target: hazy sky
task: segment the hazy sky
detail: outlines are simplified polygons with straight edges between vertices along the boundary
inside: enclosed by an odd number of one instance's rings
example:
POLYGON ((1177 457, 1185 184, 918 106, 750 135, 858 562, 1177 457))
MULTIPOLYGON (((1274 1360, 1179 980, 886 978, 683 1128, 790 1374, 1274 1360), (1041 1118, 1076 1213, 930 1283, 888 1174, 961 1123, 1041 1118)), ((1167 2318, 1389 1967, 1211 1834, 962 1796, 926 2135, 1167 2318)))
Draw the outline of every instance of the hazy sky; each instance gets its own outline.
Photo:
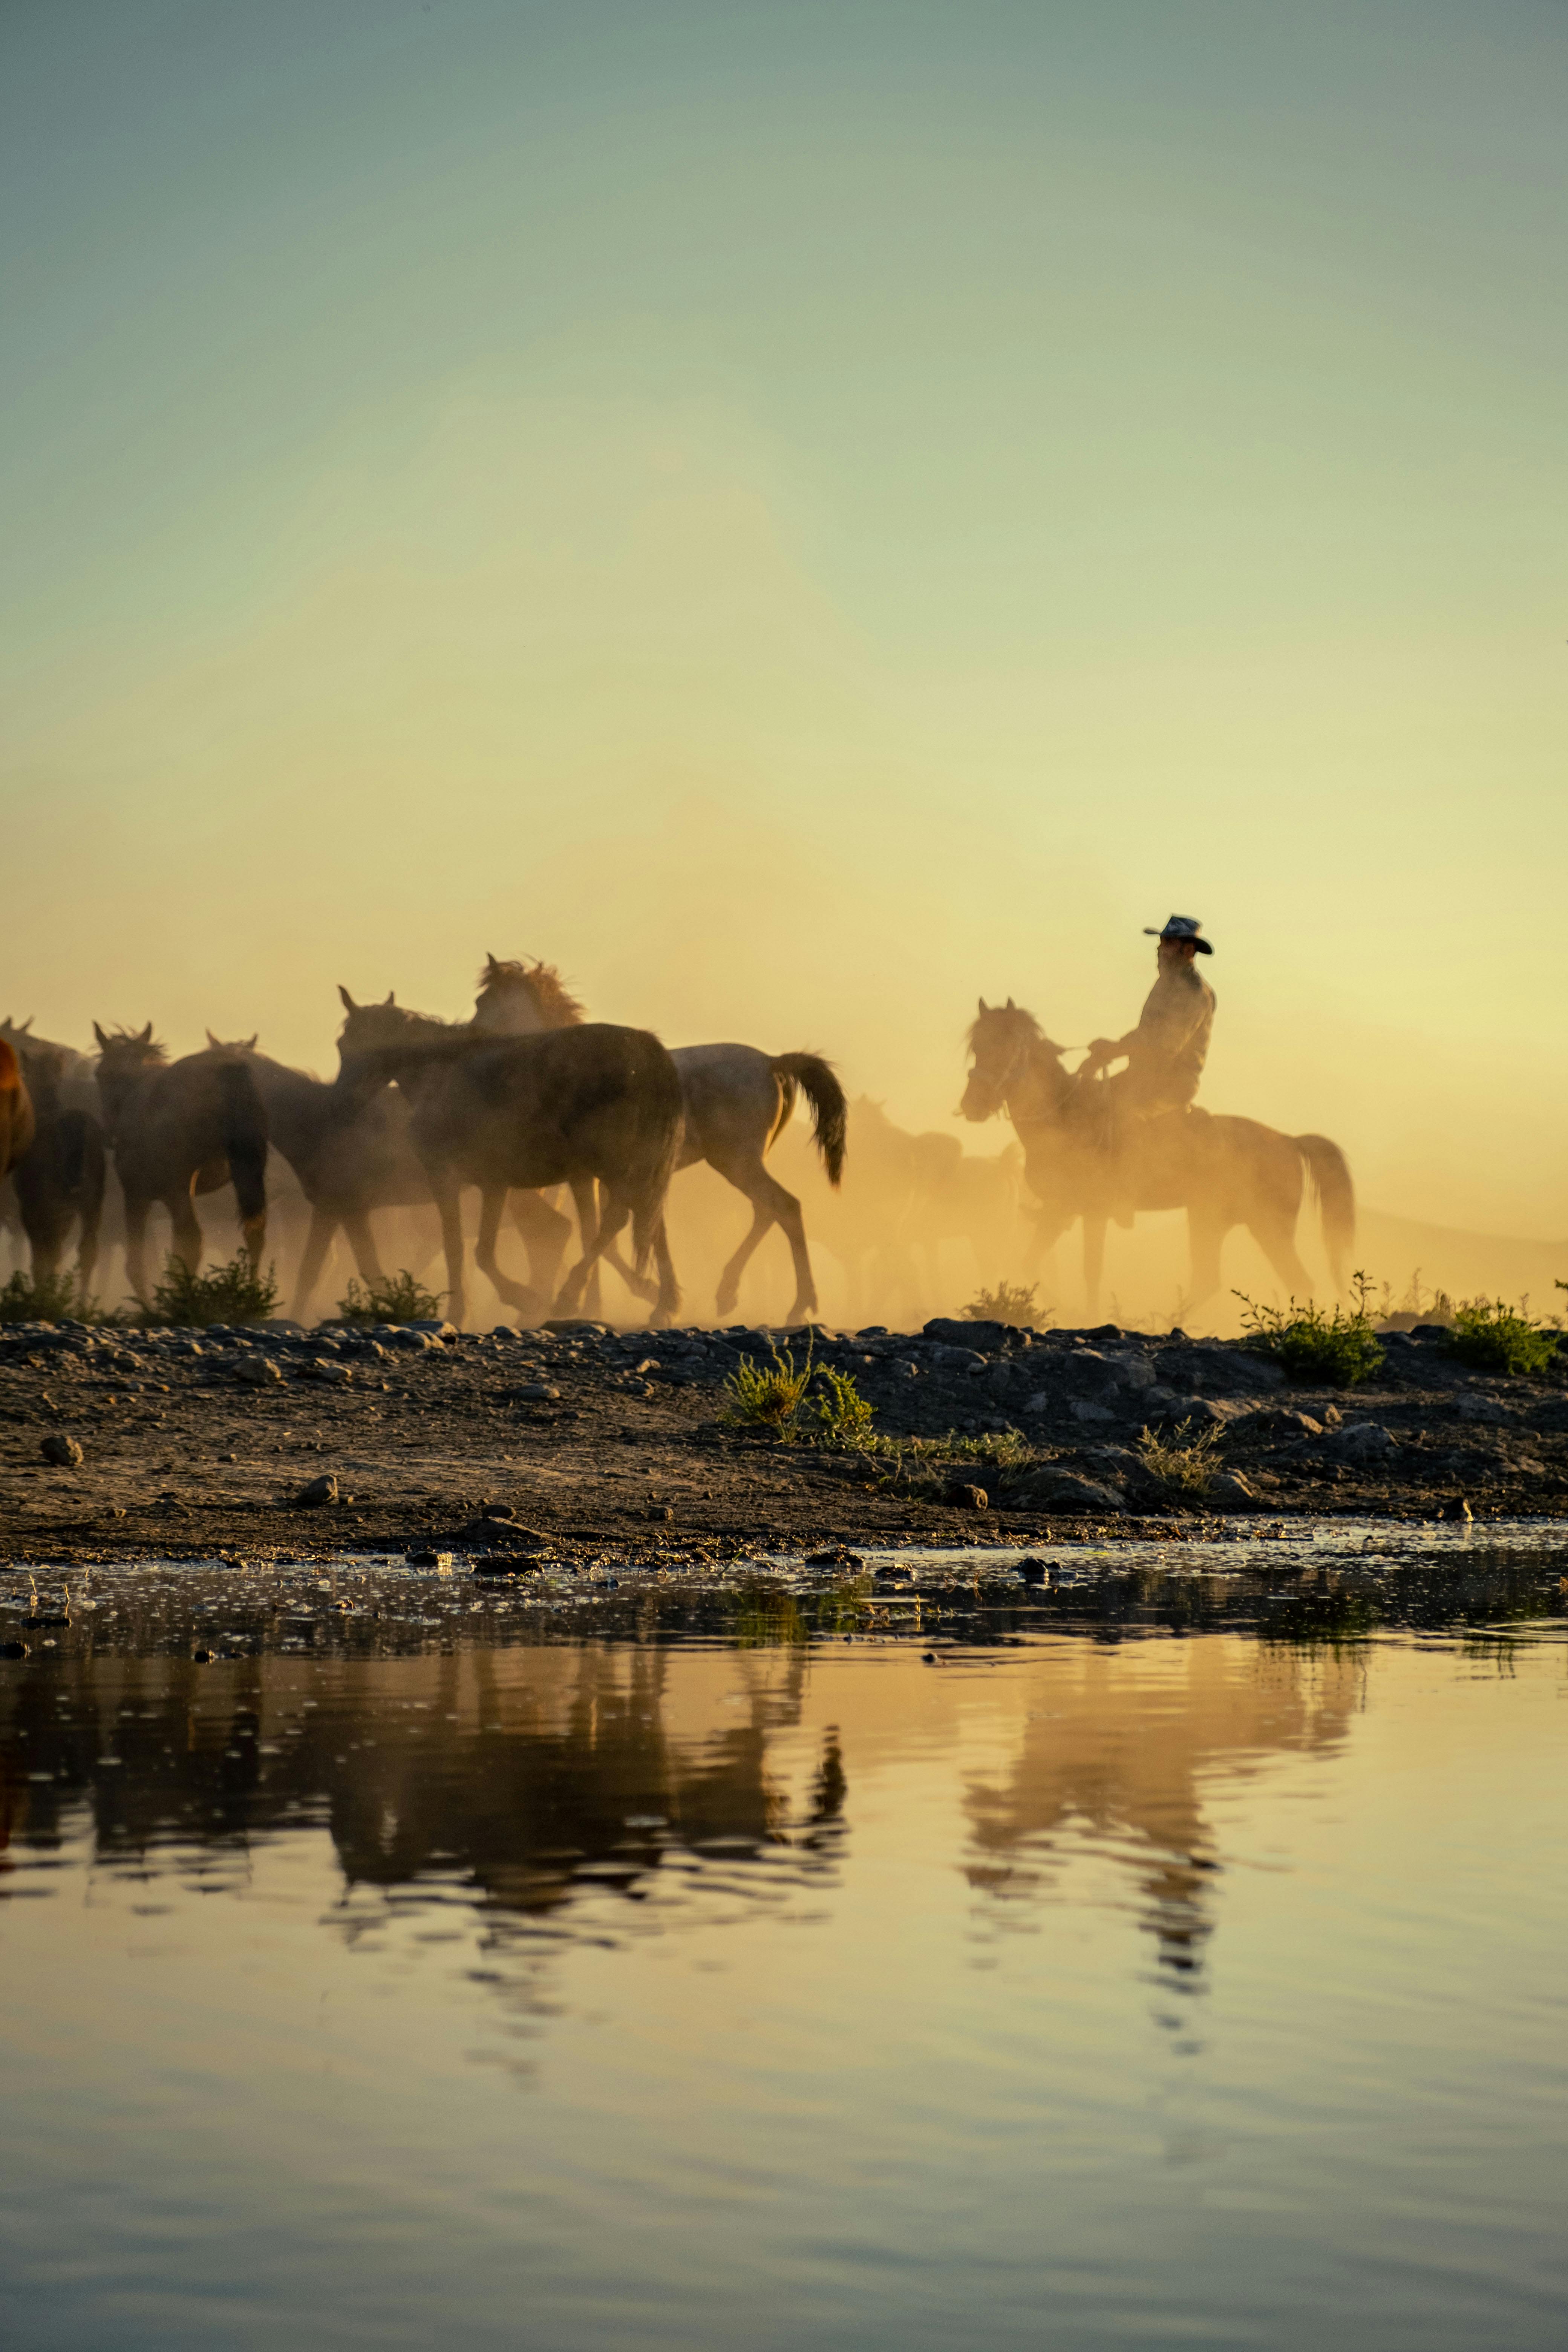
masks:
POLYGON ((908 1122, 947 1122, 975 994, 1016 995, 1068 1040, 1128 1025, 1147 983, 1143 923, 1195 912, 1215 933, 1221 1011, 1205 1099, 1343 1141, 1368 1199, 1389 1210, 1522 1233, 1568 1230, 1564 943, 1568 15, 1557 5, 524 5, 522 0, 7 0, 0 8, 0 566, 5 898, 0 1007, 84 1042, 90 1019, 153 1020, 183 1050, 211 1025, 331 1067, 337 983, 459 1013, 484 950, 558 959, 598 1013, 693 1038, 820 1046, 908 1122))

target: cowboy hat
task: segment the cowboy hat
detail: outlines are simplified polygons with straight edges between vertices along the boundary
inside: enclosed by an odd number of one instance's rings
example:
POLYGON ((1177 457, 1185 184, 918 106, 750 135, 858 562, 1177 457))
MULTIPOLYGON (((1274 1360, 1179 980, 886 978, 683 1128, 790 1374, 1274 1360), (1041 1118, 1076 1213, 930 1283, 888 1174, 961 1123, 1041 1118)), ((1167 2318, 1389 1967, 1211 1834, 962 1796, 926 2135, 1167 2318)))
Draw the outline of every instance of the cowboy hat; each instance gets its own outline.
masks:
POLYGON ((1172 914, 1163 928, 1157 930, 1152 927, 1145 927, 1145 936, 1153 936, 1164 940, 1190 941, 1197 952, 1207 955, 1214 952, 1212 943, 1200 936, 1202 926, 1198 919, 1181 915, 1172 914))

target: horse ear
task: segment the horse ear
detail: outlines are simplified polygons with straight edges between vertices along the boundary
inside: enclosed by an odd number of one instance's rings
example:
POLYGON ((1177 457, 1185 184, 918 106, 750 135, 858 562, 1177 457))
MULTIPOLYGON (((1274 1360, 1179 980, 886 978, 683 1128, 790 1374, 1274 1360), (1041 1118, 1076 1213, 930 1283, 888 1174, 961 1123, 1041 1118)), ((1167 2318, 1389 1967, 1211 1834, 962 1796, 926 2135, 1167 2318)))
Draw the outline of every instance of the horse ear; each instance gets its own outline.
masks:
POLYGON ((247 1046, 246 1050, 253 1051, 258 1047, 259 1032, 254 1033, 247 1046))
POLYGON ((978 1012, 981 1016, 985 1015, 988 1010, 985 1001, 982 995, 978 1000, 978 1012))
POLYGON ((1015 1001, 1010 994, 1006 1001, 1005 1011, 1010 1013, 1016 1011, 1015 1001))
POLYGON ((487 979, 494 976, 500 969, 499 963, 492 951, 487 951, 487 979))
POLYGON ((32 1031, 35 1016, 29 1015, 20 1025, 21 1034, 28 1034, 32 1031))
POLYGON ((205 1031, 208 1045, 215 1048, 219 1047, 220 1042, 208 1026, 205 1031))
POLYGON ((352 1013, 358 1009, 352 995, 345 986, 340 983, 338 991, 342 1003, 346 1011, 352 1013))
POLYGON ((153 1025, 151 1019, 139 1035, 138 1043, 149 1044, 153 1041, 153 1025))
POLYGON ((95 1020, 93 1024, 94 1035, 98 1044, 100 1048, 106 1049, 109 1044, 109 1039, 100 1024, 95 1020))
POLYGON ((394 1005, 395 1001, 395 991, 389 989, 388 994, 385 1003, 389 1006, 394 1005))

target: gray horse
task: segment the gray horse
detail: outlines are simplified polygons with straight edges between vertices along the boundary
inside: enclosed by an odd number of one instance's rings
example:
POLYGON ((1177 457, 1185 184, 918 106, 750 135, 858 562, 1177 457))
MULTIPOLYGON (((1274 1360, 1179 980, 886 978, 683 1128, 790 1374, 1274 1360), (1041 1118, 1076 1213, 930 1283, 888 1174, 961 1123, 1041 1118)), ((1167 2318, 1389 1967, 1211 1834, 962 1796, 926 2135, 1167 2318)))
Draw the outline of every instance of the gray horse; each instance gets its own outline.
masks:
MULTIPOLYGON (((807 1098, 814 1113, 814 1139, 831 1185, 840 1182, 846 1150, 847 1102, 832 1066, 819 1055, 801 1052, 773 1055, 740 1043, 674 1047, 670 1055, 680 1079, 686 1120, 678 1168, 705 1160, 747 1198, 754 1212, 751 1229, 722 1271, 715 1300, 721 1318, 734 1310, 742 1273, 767 1233, 777 1223, 787 1235, 794 1262, 796 1295, 787 1320, 796 1324, 816 1315, 817 1297, 799 1200, 773 1178, 764 1165, 765 1156, 792 1115, 798 1092, 807 1098)), ((500 961, 490 954, 479 976, 474 1019, 476 1028, 496 1034, 527 1034, 567 1027, 583 1020, 582 1007, 564 989, 553 966, 500 961)), ((603 1255, 635 1288, 637 1277, 615 1250, 603 1255)))
POLYGON ((147 1217, 154 1202, 163 1202, 171 1217, 174 1253, 194 1275, 202 1262, 203 1238, 192 1197, 234 1181, 245 1242, 253 1268, 259 1263, 267 1225, 266 1163, 268 1142, 267 1118, 257 1087, 241 1057, 220 1048, 186 1056, 171 1065, 149 1022, 142 1032, 106 1032, 93 1024, 100 1050, 97 1087, 125 1203, 127 1267, 132 1288, 139 1300, 146 1297, 144 1256, 147 1217))
POLYGON ((339 1038, 340 1061, 344 1085, 374 1088, 394 1078, 413 1107, 409 1133, 440 1212, 447 1268, 449 1313, 460 1324, 466 1310, 460 1188, 475 1183, 482 1195, 476 1259, 503 1299, 523 1311, 538 1313, 540 1295, 504 1275, 495 1255, 500 1219, 510 1192, 587 1182, 605 1187, 605 1207, 557 1300, 558 1312, 574 1313, 594 1266, 630 1218, 639 1276, 651 1253, 660 1272, 655 1320, 672 1321, 679 1298, 663 1225, 664 1202, 680 1145, 682 1109, 679 1080, 668 1053, 649 1033, 592 1024, 526 1037, 489 1036, 387 1003, 353 1007, 339 1038))

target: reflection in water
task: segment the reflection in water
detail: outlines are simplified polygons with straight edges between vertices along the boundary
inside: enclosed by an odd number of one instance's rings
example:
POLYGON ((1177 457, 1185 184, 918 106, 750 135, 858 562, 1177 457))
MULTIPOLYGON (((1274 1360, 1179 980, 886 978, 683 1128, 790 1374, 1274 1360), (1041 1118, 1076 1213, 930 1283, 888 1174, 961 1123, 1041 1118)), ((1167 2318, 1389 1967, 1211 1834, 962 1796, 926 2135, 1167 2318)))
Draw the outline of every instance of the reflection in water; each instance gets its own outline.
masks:
POLYGON ((1214 1925, 1215 1882, 1220 1869, 1203 1807, 1205 1781, 1249 1774, 1271 1755, 1332 1750, 1363 1696, 1363 1668, 1347 1656, 1210 1641, 1124 1651, 1084 1643, 1062 1653, 1044 1706, 1031 1712, 1006 1777, 972 1785, 967 1801, 975 1850, 967 1870, 972 1883, 999 1903, 1037 1900, 1051 1888, 1056 1863, 1067 1844, 1089 1840, 1119 1854, 1135 1874, 1142 1924, 1155 1939, 1160 1963, 1178 1978, 1195 1979, 1214 1925))

